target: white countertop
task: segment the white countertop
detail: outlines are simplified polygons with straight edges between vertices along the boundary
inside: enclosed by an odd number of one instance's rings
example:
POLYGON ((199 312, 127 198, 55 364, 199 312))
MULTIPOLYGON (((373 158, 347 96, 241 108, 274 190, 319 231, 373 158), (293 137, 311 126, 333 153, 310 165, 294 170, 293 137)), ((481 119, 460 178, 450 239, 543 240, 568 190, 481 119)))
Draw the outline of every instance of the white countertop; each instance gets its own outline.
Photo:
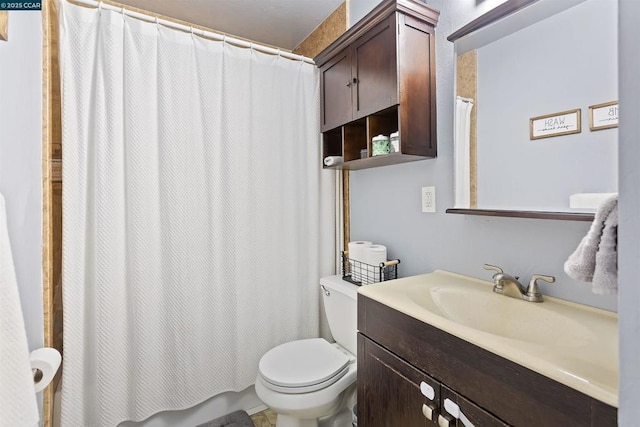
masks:
POLYGON ((546 296, 543 303, 528 302, 492 292, 493 283, 446 271, 437 270, 432 273, 404 278, 360 287, 358 292, 374 300, 550 378, 614 407, 618 407, 618 317, 615 313, 546 296))

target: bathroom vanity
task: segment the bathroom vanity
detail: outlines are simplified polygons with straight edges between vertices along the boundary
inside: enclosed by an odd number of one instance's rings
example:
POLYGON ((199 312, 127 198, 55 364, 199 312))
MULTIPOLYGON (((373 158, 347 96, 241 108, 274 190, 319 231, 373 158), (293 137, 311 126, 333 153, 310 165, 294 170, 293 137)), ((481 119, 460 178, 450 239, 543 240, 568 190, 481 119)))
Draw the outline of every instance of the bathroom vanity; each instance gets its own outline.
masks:
POLYGON ((494 293, 491 283, 444 271, 436 271, 429 274, 405 278, 359 288, 358 301, 358 422, 363 427, 390 426, 463 426, 460 413, 445 410, 445 401, 455 406, 475 426, 617 426, 618 353, 617 316, 613 313, 547 297, 543 303, 526 302, 494 293))

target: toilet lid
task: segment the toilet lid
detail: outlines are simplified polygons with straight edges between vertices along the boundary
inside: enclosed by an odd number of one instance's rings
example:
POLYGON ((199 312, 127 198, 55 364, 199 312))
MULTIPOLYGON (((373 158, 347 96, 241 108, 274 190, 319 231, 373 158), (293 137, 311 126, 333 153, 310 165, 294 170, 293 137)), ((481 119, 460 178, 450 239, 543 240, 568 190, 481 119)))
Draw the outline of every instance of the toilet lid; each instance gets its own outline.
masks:
MULTIPOLYGON (((267 382, 279 388, 299 388, 299 393, 304 389, 309 392, 309 386, 315 386, 329 381, 334 382, 345 374, 348 369, 349 360, 348 356, 322 338, 316 338, 289 342, 278 346, 267 352, 261 359, 259 363, 260 376, 267 382)), ((323 387, 310 387, 316 389, 323 387)))

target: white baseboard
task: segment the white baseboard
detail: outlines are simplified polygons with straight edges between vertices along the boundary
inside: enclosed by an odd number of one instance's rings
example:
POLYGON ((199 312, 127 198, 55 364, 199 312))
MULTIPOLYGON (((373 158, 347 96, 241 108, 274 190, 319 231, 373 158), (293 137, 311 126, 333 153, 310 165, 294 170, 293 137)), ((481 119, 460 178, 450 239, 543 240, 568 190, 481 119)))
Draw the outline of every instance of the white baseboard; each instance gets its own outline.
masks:
POLYGON ((268 409, 267 405, 261 404, 260 405, 247 409, 246 411, 250 416, 268 409))

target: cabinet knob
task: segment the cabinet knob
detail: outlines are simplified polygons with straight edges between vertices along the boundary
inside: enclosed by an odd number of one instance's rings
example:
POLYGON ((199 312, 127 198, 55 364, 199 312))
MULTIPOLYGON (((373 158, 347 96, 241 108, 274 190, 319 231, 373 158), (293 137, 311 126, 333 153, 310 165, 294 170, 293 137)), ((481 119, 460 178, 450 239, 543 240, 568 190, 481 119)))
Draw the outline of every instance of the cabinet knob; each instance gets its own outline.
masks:
POLYGON ((454 419, 451 417, 440 414, 438 417, 438 426, 441 427, 451 427, 455 424, 453 424, 454 419))
POLYGON ((351 80, 349 80, 346 82, 346 86, 349 87, 351 86, 351 80))
POLYGON ((349 87, 353 84, 356 84, 357 83, 357 79, 355 77, 351 79, 346 82, 346 86, 349 87))
POLYGON ((435 415, 437 414, 437 410, 436 406, 432 404, 428 405, 429 404, 423 404, 422 407, 422 412, 425 417, 429 420, 433 420, 435 415))

